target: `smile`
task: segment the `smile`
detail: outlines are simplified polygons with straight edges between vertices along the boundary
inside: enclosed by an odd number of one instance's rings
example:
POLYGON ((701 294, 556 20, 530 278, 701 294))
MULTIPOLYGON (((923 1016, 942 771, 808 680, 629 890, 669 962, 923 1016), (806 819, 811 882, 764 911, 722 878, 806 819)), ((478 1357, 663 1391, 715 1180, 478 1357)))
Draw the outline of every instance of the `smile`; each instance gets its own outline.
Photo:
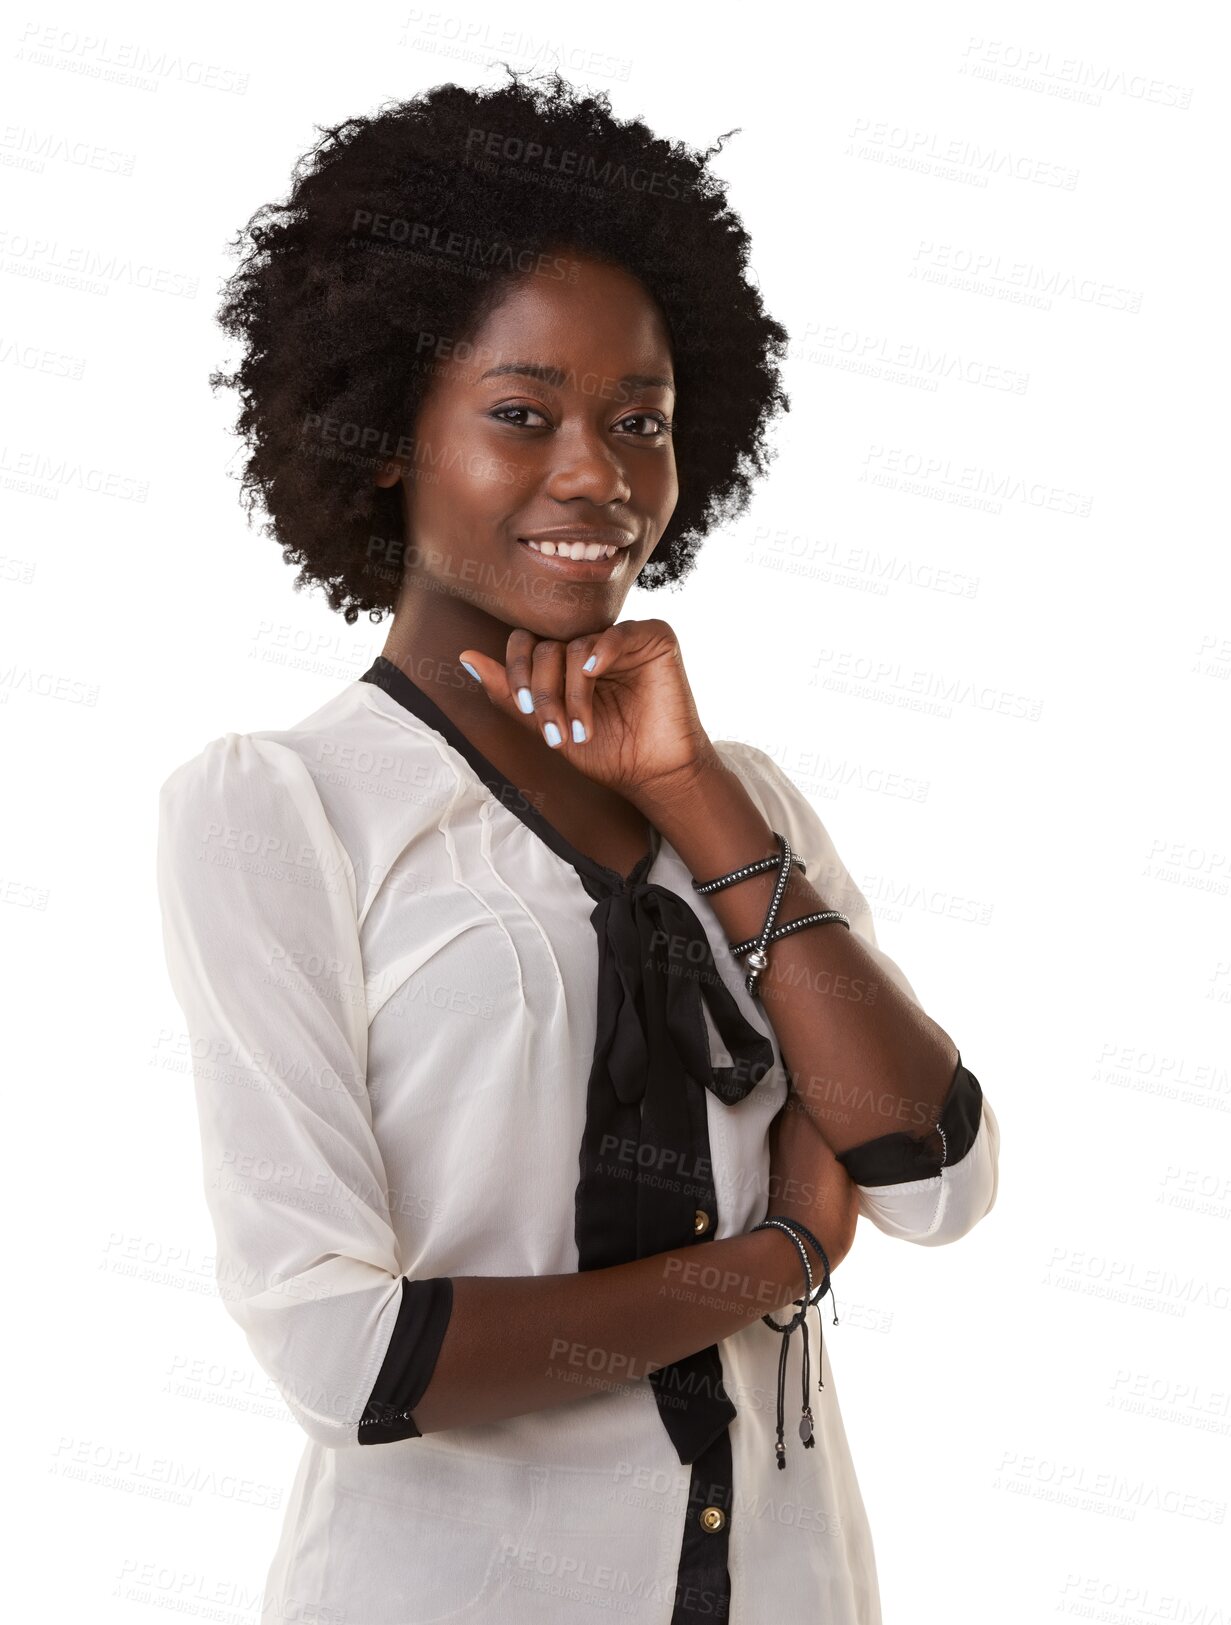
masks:
POLYGON ((532 539, 525 542, 529 548, 546 556, 557 556, 577 560, 586 559, 611 558, 622 549, 613 544, 608 544, 544 540, 540 542, 532 539))
POLYGON ((563 538, 548 538, 536 539, 518 538, 518 546, 535 556, 539 567, 553 574, 578 581, 606 581, 626 572, 625 556, 631 552, 631 546, 563 538))

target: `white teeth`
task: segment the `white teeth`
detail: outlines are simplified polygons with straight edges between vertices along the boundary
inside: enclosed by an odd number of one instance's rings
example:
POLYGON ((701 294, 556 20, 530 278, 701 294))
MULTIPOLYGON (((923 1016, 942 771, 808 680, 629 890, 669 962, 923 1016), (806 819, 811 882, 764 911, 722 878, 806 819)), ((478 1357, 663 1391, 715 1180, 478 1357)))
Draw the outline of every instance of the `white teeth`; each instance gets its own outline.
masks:
POLYGON ((540 543, 530 539, 526 545, 546 556, 558 555, 578 560, 592 560, 613 557, 619 550, 617 546, 609 544, 574 542, 553 542, 547 539, 540 543))

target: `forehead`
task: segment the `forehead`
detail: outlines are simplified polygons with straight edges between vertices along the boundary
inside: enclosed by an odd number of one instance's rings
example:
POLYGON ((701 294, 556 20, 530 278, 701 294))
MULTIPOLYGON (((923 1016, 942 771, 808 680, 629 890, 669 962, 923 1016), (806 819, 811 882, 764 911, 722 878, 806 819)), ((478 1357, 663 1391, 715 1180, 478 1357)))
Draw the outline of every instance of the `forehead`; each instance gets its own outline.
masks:
POLYGON ((619 267, 562 254, 542 254, 535 268, 502 287, 496 304, 477 327, 469 344, 459 345, 452 359, 452 383, 466 387, 487 387, 516 381, 508 369, 522 362, 557 371, 562 377, 542 379, 564 389, 568 377, 584 370, 617 380, 635 376, 672 381, 671 350, 666 322, 656 300, 636 277, 619 267))

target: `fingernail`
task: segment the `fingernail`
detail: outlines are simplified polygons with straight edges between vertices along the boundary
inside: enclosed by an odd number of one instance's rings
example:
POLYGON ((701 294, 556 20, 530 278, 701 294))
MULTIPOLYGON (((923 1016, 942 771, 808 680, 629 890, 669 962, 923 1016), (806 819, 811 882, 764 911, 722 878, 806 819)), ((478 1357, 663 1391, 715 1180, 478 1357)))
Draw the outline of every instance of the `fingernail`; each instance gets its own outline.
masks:
POLYGON ((574 742, 584 742, 586 739, 586 731, 584 726, 581 721, 577 719, 573 719, 572 724, 572 737, 574 742))
POLYGON ((582 670, 587 671, 591 670, 594 666, 596 662, 596 655, 592 654, 589 658, 583 665, 582 670))
POLYGON ((517 698, 519 706, 522 712, 526 714, 532 713, 534 708, 533 698, 530 691, 527 687, 522 687, 517 690, 517 698))
POLYGON ((559 746, 562 741, 562 736, 558 727, 553 721, 548 721, 544 727, 545 736, 549 745, 553 747, 559 746))
POLYGON ((468 662, 463 659, 461 663, 468 672, 481 684, 482 680, 478 671, 468 662))

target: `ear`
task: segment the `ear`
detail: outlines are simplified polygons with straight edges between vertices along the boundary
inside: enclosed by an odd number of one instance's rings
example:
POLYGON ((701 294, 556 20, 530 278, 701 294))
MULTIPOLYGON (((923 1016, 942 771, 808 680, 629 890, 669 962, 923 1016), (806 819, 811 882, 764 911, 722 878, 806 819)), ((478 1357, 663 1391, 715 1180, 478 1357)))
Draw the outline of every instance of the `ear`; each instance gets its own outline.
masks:
POLYGON ((401 467, 395 460, 380 465, 374 477, 375 484, 381 488, 389 488, 397 484, 401 477, 401 467))

